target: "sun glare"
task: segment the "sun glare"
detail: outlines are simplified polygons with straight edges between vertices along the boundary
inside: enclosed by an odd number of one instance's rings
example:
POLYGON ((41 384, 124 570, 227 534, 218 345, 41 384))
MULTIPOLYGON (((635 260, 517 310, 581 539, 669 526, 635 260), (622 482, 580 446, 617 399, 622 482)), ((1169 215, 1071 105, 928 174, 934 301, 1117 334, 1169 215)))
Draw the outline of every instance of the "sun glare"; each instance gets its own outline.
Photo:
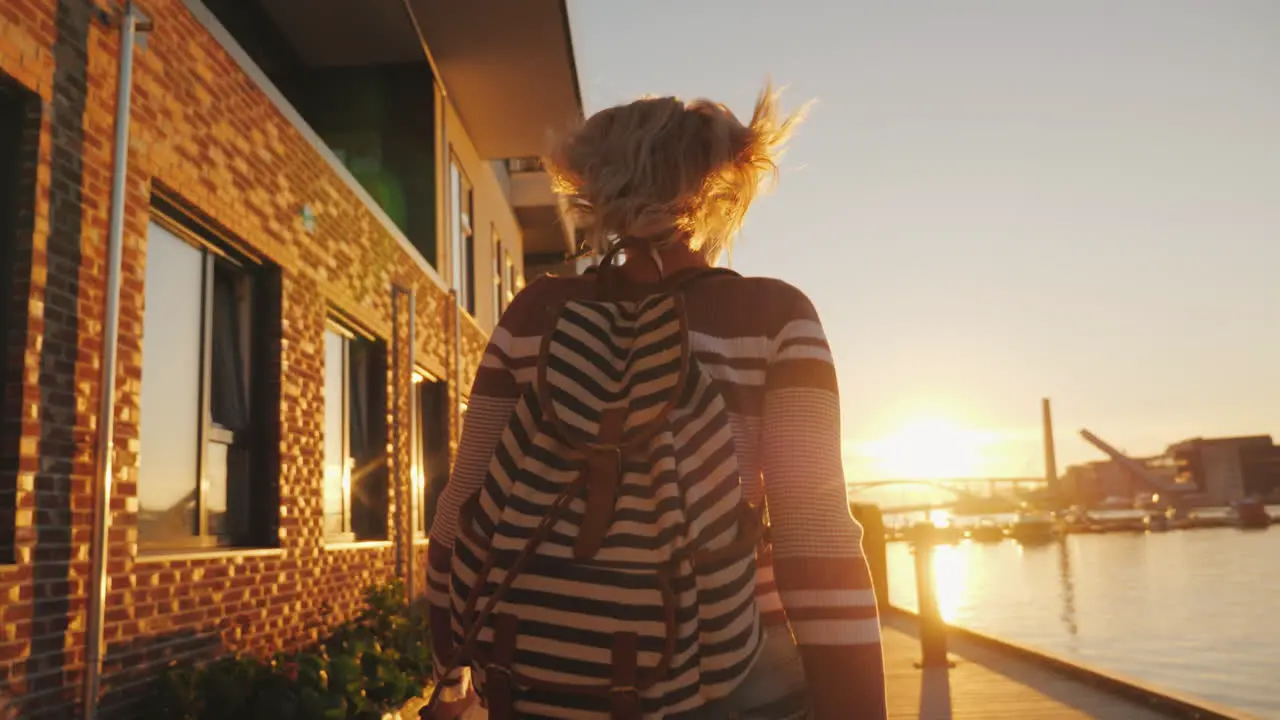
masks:
POLYGON ((944 509, 934 509, 929 512, 929 520, 932 525, 937 528, 947 528, 951 523, 951 513, 944 509))
POLYGON ((892 434, 863 446, 865 453, 879 475, 893 479, 932 480, 980 476, 983 470, 984 463, 981 435, 944 419, 929 418, 915 421, 905 425, 892 434))

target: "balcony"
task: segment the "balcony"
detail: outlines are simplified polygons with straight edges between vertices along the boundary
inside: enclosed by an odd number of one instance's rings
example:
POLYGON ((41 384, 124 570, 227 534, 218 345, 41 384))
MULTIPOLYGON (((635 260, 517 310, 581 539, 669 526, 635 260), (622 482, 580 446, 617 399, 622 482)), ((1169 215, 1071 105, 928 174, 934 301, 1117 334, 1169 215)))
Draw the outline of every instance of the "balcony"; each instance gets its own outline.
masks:
POLYGON ((356 180, 370 198, 430 264, 437 258, 436 223, 437 111, 432 71, 401 9, 397 15, 389 2, 346 3, 326 0, 186 0, 210 13, 269 81, 273 88, 356 180))
POLYGON ((571 220, 564 212, 562 204, 552 190, 550 176, 536 156, 507 159, 507 170, 510 177, 510 202, 523 230, 526 275, 539 275, 539 267, 561 264, 576 248, 576 233, 571 220))
MULTIPOLYGON (((389 0, 185 0, 213 15, 289 104, 430 263, 442 255, 435 235, 442 134, 438 122, 443 115, 435 85, 438 80, 482 159, 498 161, 542 152, 548 132, 569 126, 583 114, 564 0, 472 0, 465 3, 389 0)), ((528 201, 516 208, 535 253, 571 247, 572 233, 564 230, 548 186, 538 198, 527 197, 537 183, 522 175, 514 195, 528 201)))

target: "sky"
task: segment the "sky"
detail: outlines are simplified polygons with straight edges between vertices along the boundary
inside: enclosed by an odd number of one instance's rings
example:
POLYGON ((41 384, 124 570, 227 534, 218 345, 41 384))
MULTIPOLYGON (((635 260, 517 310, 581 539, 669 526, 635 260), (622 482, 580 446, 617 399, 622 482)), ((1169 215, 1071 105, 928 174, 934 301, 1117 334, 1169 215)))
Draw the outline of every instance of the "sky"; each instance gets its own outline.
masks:
POLYGON ((745 120, 766 77, 785 87, 784 104, 816 103, 783 160, 779 186, 753 207, 733 255, 733 268, 747 275, 776 275, 806 291, 820 311, 839 368, 846 475, 850 481, 936 476, 1041 476, 1044 469, 1040 430, 1040 398, 1052 398, 1059 467, 1104 457, 1077 434, 1085 427, 1130 454, 1155 454, 1182 438, 1280 432, 1280 151, 1280 3, 1273 0, 887 0, 881 1, 569 0, 571 30, 587 113, 652 93, 723 101, 745 120))

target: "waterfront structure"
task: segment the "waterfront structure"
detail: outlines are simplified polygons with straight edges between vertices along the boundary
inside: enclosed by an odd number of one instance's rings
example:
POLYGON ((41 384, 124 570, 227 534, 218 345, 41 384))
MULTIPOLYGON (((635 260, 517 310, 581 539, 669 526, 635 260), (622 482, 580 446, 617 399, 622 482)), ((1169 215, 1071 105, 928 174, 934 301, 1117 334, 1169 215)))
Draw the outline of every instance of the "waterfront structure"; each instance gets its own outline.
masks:
POLYGON ((1062 477, 1063 494, 1067 503, 1093 507, 1121 498, 1126 501, 1164 489, 1195 505, 1225 506, 1247 498, 1280 499, 1280 449, 1269 435, 1190 439, 1171 445, 1160 455, 1147 458, 1129 458, 1104 443, 1100 446, 1117 454, 1109 459, 1069 467, 1062 477))
POLYGON ((144 0, 109 14, 87 0, 8 0, 0 5, 0 214, 4 411, 0 439, 0 690, 23 703, 24 717, 66 717, 81 696, 94 698, 105 716, 129 716, 128 704, 161 664, 186 657, 296 647, 352 615, 367 584, 399 577, 423 592, 427 525, 457 437, 467 388, 490 329, 528 275, 558 264, 574 246, 574 235, 534 161, 551 132, 579 120, 582 110, 565 5, 557 0, 455 3, 390 0, 144 0))
MULTIPOLYGON (((1061 492, 1065 505, 1080 505, 1086 507, 1097 507, 1109 503, 1123 503, 1129 507, 1139 495, 1151 495, 1153 489, 1151 484, 1134 475, 1127 463, 1113 459, 1108 459, 1069 466, 1061 478, 1061 492)), ((1148 475, 1164 483, 1174 483, 1175 477, 1174 470, 1146 459, 1134 459, 1145 467, 1148 475)))
POLYGON ((1170 446, 1166 454, 1176 462, 1179 483, 1189 484, 1210 503, 1218 505, 1231 504, 1247 498, 1280 499, 1280 450, 1269 435, 1189 439, 1170 446))

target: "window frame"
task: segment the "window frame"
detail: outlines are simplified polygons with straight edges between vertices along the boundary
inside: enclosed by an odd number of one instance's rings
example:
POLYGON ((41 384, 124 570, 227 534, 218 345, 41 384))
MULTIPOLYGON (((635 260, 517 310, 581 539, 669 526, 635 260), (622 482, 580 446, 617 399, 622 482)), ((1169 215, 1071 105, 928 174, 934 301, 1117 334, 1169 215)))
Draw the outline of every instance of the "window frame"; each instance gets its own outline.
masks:
POLYGON ((491 265, 493 286, 493 297, 494 315, 493 322, 495 326, 507 306, 508 300, 507 275, 505 263, 507 259, 507 253, 503 245, 502 239, 495 224, 491 224, 491 250, 493 254, 491 265))
MULTIPOLYGON (((269 422, 271 400, 262 383, 271 364, 265 334, 272 321, 263 311, 271 306, 267 298, 270 268, 260 255, 251 252, 225 232, 158 191, 153 196, 147 225, 149 245, 152 224, 201 253, 200 323, 199 372, 199 417, 195 424, 197 455, 193 480, 196 504, 194 534, 189 537, 146 540, 139 532, 138 547, 140 556, 171 551, 222 548, 268 548, 277 546, 262 512, 275 485, 270 475, 269 442, 263 441, 269 422), (209 525, 209 444, 216 441, 233 447, 238 433, 215 422, 212 411, 214 370, 213 345, 216 276, 219 264, 229 267, 251 284, 250 315, 254 321, 248 333, 249 346, 244 350, 249 370, 245 378, 247 399, 245 436, 249 455, 249 489, 248 528, 242 537, 232 533, 211 534, 209 525)), ((142 357, 141 383, 145 383, 147 359, 142 357)), ((144 454, 138 467, 145 463, 145 448, 140 448, 144 454)), ((143 283, 145 299, 146 273, 144 268, 143 283)), ((141 487, 141 473, 136 479, 141 487)), ((142 321, 145 333, 145 312, 142 321)))
MULTIPOLYGON (((356 539, 352 527, 351 478, 354 462, 351 453, 351 410, 350 403, 351 385, 350 368, 351 342, 357 339, 357 334, 344 323, 330 316, 326 321, 324 331, 326 335, 333 333, 342 339, 342 384, 340 401, 342 406, 342 436, 341 451, 343 460, 342 469, 342 520, 340 529, 334 532, 328 527, 327 498, 328 487, 322 475, 322 518, 323 532, 326 542, 351 542, 356 539)), ((326 409, 323 442, 328 443, 327 405, 330 401, 327 385, 322 380, 321 391, 326 409)), ((327 341, 326 336, 323 363, 328 364, 327 341)), ((328 461, 327 455, 322 462, 327 472, 328 461)), ((325 366, 324 374, 329 370, 325 366)))
MULTIPOLYGON (((389 497, 379 498, 383 532, 379 535, 362 537, 355 523, 355 472, 357 460, 354 456, 352 436, 353 422, 352 397, 352 347, 354 343, 367 343, 372 358, 385 360, 386 344, 374 334, 365 330, 338 310, 330 309, 324 328, 325 336, 332 332, 343 340, 342 399, 343 434, 342 443, 343 464, 342 495, 343 516, 340 530, 332 531, 328 525, 326 486, 324 474, 328 464, 323 448, 321 483, 322 534, 325 544, 336 545, 360 542, 378 542, 387 540, 392 530, 391 525, 389 497)), ((386 383, 379 380, 379 371, 386 368, 379 363, 366 366, 368 375, 360 379, 370 384, 367 392, 379 394, 367 398, 366 411, 369 415, 363 422, 372 425, 365 430, 374 432, 372 424, 378 423, 380 414, 385 414, 388 401, 386 383)), ((384 424, 377 426, 375 446, 382 447, 382 471, 386 474, 387 482, 391 483, 389 457, 384 446, 389 439, 389 428, 384 424)), ((321 393, 325 404, 329 401, 325 384, 322 379, 321 393)), ((323 351, 322 364, 327 361, 327 351, 323 351)), ((322 432, 328 433, 327 417, 322 432)))
POLYGON ((451 148, 449 154, 449 176, 448 180, 449 202, 449 265, 452 284, 457 291, 459 306, 474 317, 476 313, 475 262, 475 246, 474 187, 456 152, 451 148))
POLYGON ((419 365, 415 370, 412 383, 412 430, 411 453, 413 488, 413 532, 415 539, 425 539, 429 534, 440 495, 449 479, 451 431, 454 420, 449 411, 451 390, 450 383, 419 365))
POLYGON ((505 294, 504 303, 504 307, 509 306, 522 285, 521 281, 517 274, 515 263, 509 251, 504 251, 504 271, 506 275, 504 281, 505 294))

